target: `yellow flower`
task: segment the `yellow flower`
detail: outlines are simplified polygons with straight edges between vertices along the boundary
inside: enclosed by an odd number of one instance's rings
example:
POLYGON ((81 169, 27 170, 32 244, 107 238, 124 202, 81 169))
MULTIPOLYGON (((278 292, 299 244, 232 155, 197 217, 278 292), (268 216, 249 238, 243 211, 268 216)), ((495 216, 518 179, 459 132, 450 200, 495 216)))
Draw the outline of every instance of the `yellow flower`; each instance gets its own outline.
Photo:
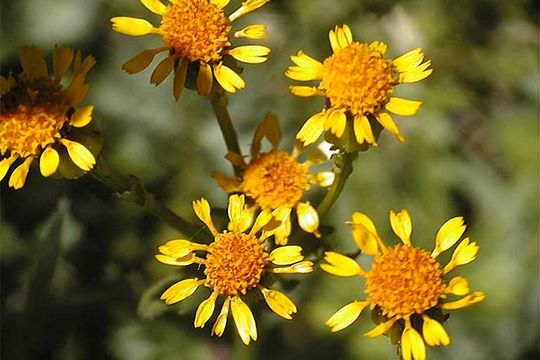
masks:
POLYGON ((431 61, 423 62, 424 56, 420 48, 415 49, 393 60, 387 59, 385 55, 387 48, 386 44, 376 41, 370 44, 353 41, 351 30, 346 24, 341 27, 337 26, 329 34, 333 54, 321 63, 300 51, 290 59, 296 64, 288 68, 285 75, 292 79, 300 81, 320 81, 318 86, 290 86, 291 92, 300 97, 320 96, 326 98, 328 104, 321 112, 314 115, 304 124, 297 136, 305 145, 315 142, 323 132, 328 131, 327 135, 340 138, 350 129, 357 143, 376 144, 376 136, 373 131, 381 126, 395 135, 400 140, 404 140, 388 111, 398 115, 414 115, 419 109, 421 102, 390 96, 397 85, 421 80, 432 74, 431 61))
POLYGON ((0 111, 0 181, 4 178, 12 165, 19 159, 23 161, 12 173, 9 179, 9 186, 20 190, 24 185, 31 165, 34 159, 39 158, 40 171, 43 176, 48 177, 56 172, 60 163, 59 144, 63 145, 72 161, 82 170, 89 171, 95 165, 95 158, 87 148, 78 142, 69 139, 73 134, 73 129, 84 127, 90 123, 94 106, 90 105, 74 109, 86 96, 90 86, 84 82, 86 75, 96 62, 91 55, 82 60, 80 50, 75 55, 73 49, 63 46, 55 48, 53 55, 53 73, 49 75, 47 65, 41 51, 33 46, 23 46, 19 55, 23 71, 15 79, 11 74, 8 78, 0 77, 1 90, 0 111), (73 63, 73 76, 70 84, 65 89, 60 81, 73 63))
POLYGON ((326 160, 326 156, 321 152, 317 150, 303 163, 299 162, 297 158, 301 153, 301 149, 296 146, 291 154, 278 149, 281 137, 279 121, 274 115, 267 115, 255 131, 251 144, 251 160, 248 164, 240 154, 230 153, 226 156, 232 164, 242 169, 240 177, 231 177, 219 172, 211 173, 223 189, 229 193, 240 192, 253 199, 258 207, 264 210, 272 212, 282 223, 274 235, 277 244, 286 245, 291 231, 291 211, 295 209, 300 227, 307 232, 313 233, 316 237, 320 237, 318 212, 307 201, 303 201, 304 193, 310 188, 310 184, 315 184, 326 187, 331 185, 334 179, 334 172, 324 171, 313 175, 309 171, 311 166, 320 164, 326 160), (266 137, 272 145, 271 152, 261 153, 261 141, 266 137))
POLYGON ((256 288, 260 291, 270 309, 285 319, 292 319, 291 315, 297 311, 296 306, 286 295, 279 291, 266 288, 263 284, 264 273, 284 274, 299 273, 308 273, 312 271, 312 262, 304 260, 299 246, 281 246, 268 253, 265 242, 275 230, 277 223, 270 212, 262 210, 256 218, 254 208, 246 206, 244 195, 233 195, 229 198, 228 215, 230 220, 227 231, 218 232, 211 217, 209 203, 204 199, 193 202, 193 208, 198 218, 205 223, 214 236, 214 241, 209 245, 198 244, 182 239, 173 240, 159 247, 160 254, 156 256, 157 260, 166 264, 181 266, 196 264, 204 269, 205 278, 185 279, 171 286, 162 294, 161 299, 170 305, 191 296, 199 286, 204 285, 212 290, 211 294, 197 309, 194 322, 194 327, 203 327, 213 314, 217 299, 221 295, 224 299, 223 306, 213 326, 212 333, 221 337, 225 328, 229 311, 231 311, 238 332, 243 342, 247 345, 253 340, 257 340, 256 324, 252 312, 241 297, 256 288))
POLYGON ((244 80, 232 69, 226 65, 231 57, 241 62, 257 64, 266 61, 270 50, 267 46, 251 45, 232 47, 231 38, 262 39, 266 37, 266 27, 258 24, 249 25, 238 31, 232 31, 231 24, 239 18, 265 5, 271 0, 248 0, 243 2, 241 7, 227 17, 223 10, 230 0, 169 0, 170 4, 166 5, 159 0, 140 0, 142 4, 152 12, 161 16, 161 26, 156 27, 146 20, 128 17, 115 17, 111 19, 114 31, 133 36, 141 36, 149 34, 161 35, 165 46, 144 51, 124 64, 123 69, 131 74, 139 72, 148 67, 159 52, 168 51, 167 56, 156 67, 151 77, 151 83, 157 86, 174 70, 173 90, 175 98, 179 99, 185 83, 189 64, 194 63, 198 72, 196 83, 198 92, 202 95, 210 95, 214 77, 224 90, 233 93, 245 87, 244 80))
POLYGON ((436 236, 434 250, 430 253, 423 249, 412 246, 410 238, 412 230, 412 223, 407 210, 398 213, 390 212, 390 222, 393 230, 403 243, 389 248, 383 243, 372 221, 364 214, 357 212, 353 214, 351 223, 354 240, 361 251, 374 257, 374 262, 369 271, 362 269, 354 259, 332 252, 325 252, 325 259, 327 263, 321 264, 321 268, 329 273, 340 276, 360 276, 366 279, 366 287, 367 299, 351 303, 336 312, 326 323, 334 331, 338 331, 352 324, 359 316, 363 309, 369 306, 383 321, 365 335, 373 338, 388 332, 392 328, 401 333, 401 355, 404 360, 414 359, 418 360, 426 358, 425 343, 432 346, 447 345, 451 342, 441 322, 445 319, 441 311, 459 309, 483 301, 485 297, 484 293, 479 291, 470 293, 468 282, 464 277, 456 276, 448 281, 443 277, 457 266, 469 263, 475 259, 479 248, 477 244, 466 238, 457 246, 448 264, 443 267, 437 259, 438 255, 454 246, 462 236, 466 228, 461 217, 452 218, 442 225, 436 236), (443 303, 449 295, 461 296, 461 299, 443 303))

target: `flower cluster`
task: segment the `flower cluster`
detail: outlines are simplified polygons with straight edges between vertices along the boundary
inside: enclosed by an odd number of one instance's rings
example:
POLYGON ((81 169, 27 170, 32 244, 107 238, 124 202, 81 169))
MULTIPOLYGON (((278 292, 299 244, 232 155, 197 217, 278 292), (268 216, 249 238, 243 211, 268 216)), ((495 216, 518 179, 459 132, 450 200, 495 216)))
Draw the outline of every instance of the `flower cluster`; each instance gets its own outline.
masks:
MULTIPOLYGON (((248 159, 240 152, 234 129, 226 109, 226 94, 245 87, 237 61, 254 64, 266 62, 270 49, 261 45, 231 45, 234 39, 265 39, 267 27, 257 23, 233 31, 233 22, 267 4, 270 0, 247 0, 229 15, 224 12, 230 0, 139 0, 147 9, 162 18, 158 27, 143 19, 127 17, 111 18, 114 31, 133 36, 156 34, 162 37, 163 46, 141 52, 122 66, 130 75, 146 69, 160 53, 167 53, 152 72, 150 83, 158 85, 174 72, 173 93, 177 101, 185 87, 194 88, 204 97, 212 96, 213 106, 229 150, 225 156, 235 170, 235 176, 213 171, 212 176, 229 197, 227 210, 228 222, 226 229, 219 231, 214 222, 208 201, 203 198, 193 202, 194 212, 210 231, 211 242, 195 242, 192 237, 171 240, 158 248, 157 261, 182 268, 195 265, 200 275, 179 280, 162 293, 161 298, 168 306, 188 298, 200 288, 208 288, 210 293, 195 311, 194 326, 203 328, 213 316, 218 302, 221 307, 211 330, 213 335, 223 336, 230 312, 242 342, 247 345, 258 338, 257 328, 251 308, 259 297, 279 316, 289 320, 298 311, 295 303, 278 288, 281 275, 311 273, 317 251, 306 251, 310 260, 304 258, 302 246, 288 243, 309 241, 311 250, 324 235, 320 223, 343 189, 358 152, 377 144, 380 133, 384 128, 403 142, 404 138, 390 114, 409 116, 417 113, 422 103, 392 95, 398 85, 420 81, 432 74, 431 65, 419 47, 393 59, 386 57, 387 45, 378 41, 367 43, 354 41, 349 25, 337 26, 328 33, 333 54, 321 62, 300 51, 291 58, 294 64, 284 72, 290 79, 317 83, 290 86, 292 94, 303 97, 319 96, 325 99, 325 107, 306 121, 296 135, 297 141, 290 153, 279 148, 282 137, 280 123, 275 115, 269 113, 254 131, 248 159), (315 144, 323 135, 336 152, 331 159, 315 144), (308 192, 316 184, 324 197, 322 201, 308 192), (303 236, 295 239, 293 229, 298 224, 303 236), (333 161, 333 171, 316 169, 333 161), (262 151, 264 138, 271 144, 268 151, 262 151), (346 158, 349 163, 342 164, 337 159, 346 158)), ((443 325, 446 317, 443 311, 459 309, 482 301, 486 295, 480 291, 470 292, 468 280, 461 276, 445 278, 456 267, 473 262, 480 247, 468 238, 460 240, 466 229, 463 218, 455 217, 443 224, 436 235, 432 252, 413 246, 411 241, 412 223, 408 211, 390 212, 390 226, 402 243, 389 247, 381 239, 374 224, 365 213, 355 212, 349 222, 354 240, 362 255, 370 255, 374 260, 369 270, 362 268, 355 259, 327 250, 320 268, 333 275, 364 278, 366 296, 346 305, 325 322, 333 332, 349 327, 368 306, 377 325, 364 335, 371 337, 386 334, 398 338, 401 357, 406 360, 426 358, 426 346, 448 345, 451 340, 443 325), (450 260, 443 266, 438 255, 456 246, 450 260)), ((13 164, 19 162, 9 177, 9 186, 19 190, 24 186, 31 164, 38 158, 41 174, 46 177, 56 174, 66 157, 84 173, 93 171, 96 178, 121 193, 118 178, 105 176, 97 164, 99 151, 86 143, 80 131, 91 123, 94 105, 78 106, 88 93, 87 74, 95 63, 95 59, 63 46, 54 48, 51 74, 40 50, 33 46, 24 46, 19 54, 23 72, 16 76, 1 77, 0 138, 0 181, 6 176, 13 164), (71 83, 62 85, 62 80, 72 67, 71 83)), ((137 191, 128 185, 126 192, 147 208, 154 206, 157 200, 138 183, 137 191)), ((161 208, 153 213, 168 219, 176 215, 161 208)))
POLYGON ((60 165, 59 145, 66 149, 72 161, 81 169, 85 171, 91 170, 95 163, 94 155, 88 148, 76 140, 76 129, 87 126, 92 121, 93 104, 74 109, 86 96, 89 90, 89 85, 85 83, 86 74, 96 63, 91 55, 83 59, 80 51, 76 53, 69 47, 56 47, 53 54, 53 73, 49 75, 47 64, 40 50, 33 46, 25 46, 21 49, 20 58, 23 72, 16 77, 1 77, 0 128, 0 181, 4 178, 12 165, 20 159, 24 161, 13 170, 9 179, 9 186, 20 190, 24 185, 31 165, 34 159, 39 158, 40 173, 46 177, 53 175, 60 165), (70 84, 65 88, 60 82, 71 66, 73 66, 73 76, 70 84))

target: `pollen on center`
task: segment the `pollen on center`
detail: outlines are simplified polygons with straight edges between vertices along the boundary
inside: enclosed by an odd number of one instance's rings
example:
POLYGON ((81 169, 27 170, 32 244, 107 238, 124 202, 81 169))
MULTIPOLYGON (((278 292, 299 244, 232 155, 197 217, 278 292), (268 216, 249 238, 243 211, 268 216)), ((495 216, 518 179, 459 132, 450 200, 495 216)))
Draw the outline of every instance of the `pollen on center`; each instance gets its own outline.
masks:
POLYGON ((366 290, 370 303, 381 307, 383 313, 392 316, 402 317, 416 313, 421 313, 437 305, 445 291, 446 285, 443 279, 443 271, 437 260, 430 256, 428 252, 422 249, 401 245, 397 245, 381 256, 377 257, 371 269, 367 275, 366 290))
POLYGON ((38 154, 40 150, 60 137, 60 130, 66 121, 67 101, 60 85, 56 83, 50 78, 22 78, 14 88, 2 96, 0 103, 0 154, 4 154, 8 151, 22 157, 38 154))
POLYGON ((269 260, 269 255, 264 251, 264 247, 255 236, 230 232, 226 232, 217 235, 216 240, 209 247, 206 259, 205 275, 207 276, 207 282, 210 287, 216 290, 221 294, 230 295, 235 295, 244 294, 250 289, 258 285, 260 281, 265 266, 269 260))
POLYGON ((221 53, 224 48, 230 45, 229 38, 229 33, 231 28, 229 19, 226 17, 221 9, 205 0, 181 0, 168 7, 167 11, 162 16, 162 23, 160 27, 165 42, 175 49, 176 54, 191 61, 202 61, 206 62, 217 61, 221 58, 221 53))
POLYGON ((322 79, 320 87, 324 89, 333 107, 345 107, 349 109, 355 114, 363 114, 374 113, 389 101, 389 96, 397 84, 398 75, 395 68, 391 63, 380 51, 370 48, 368 44, 355 42, 335 53, 323 62, 322 79))
POLYGON ((305 191, 309 189, 308 174, 308 167, 304 164, 299 163, 294 157, 287 153, 279 150, 275 150, 267 154, 263 154, 258 157, 247 166, 243 175, 242 187, 242 191, 255 200, 262 208, 269 209, 275 209, 281 206, 292 208, 301 200, 305 191))

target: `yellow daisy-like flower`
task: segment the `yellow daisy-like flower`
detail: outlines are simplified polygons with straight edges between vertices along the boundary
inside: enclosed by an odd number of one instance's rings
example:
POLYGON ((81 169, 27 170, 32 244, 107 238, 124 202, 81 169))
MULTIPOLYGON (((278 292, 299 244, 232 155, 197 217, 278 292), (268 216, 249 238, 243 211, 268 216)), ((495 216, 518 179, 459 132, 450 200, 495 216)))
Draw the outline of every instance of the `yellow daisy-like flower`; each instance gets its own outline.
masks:
POLYGON ((456 310, 483 301, 485 297, 483 291, 470 292, 468 281, 459 275, 447 281, 443 277, 456 267, 474 261, 479 249, 478 245, 467 237, 456 246, 450 261, 442 267, 437 258, 440 254, 455 245, 462 236, 466 228, 462 217, 452 218, 442 225, 436 236, 434 250, 430 253, 423 249, 412 246, 411 241, 412 223, 407 210, 398 213, 390 212, 390 221, 393 231, 401 240, 402 244, 388 247, 384 245, 373 223, 365 214, 357 212, 353 214, 351 222, 354 240, 361 251, 374 257, 374 263, 369 271, 362 269, 358 263, 349 257, 333 252, 325 252, 325 259, 327 263, 321 264, 321 268, 329 273, 340 276, 360 276, 365 278, 367 299, 354 301, 336 312, 326 323, 334 331, 343 330, 357 319, 364 308, 369 307, 385 320, 364 335, 371 337, 375 337, 388 332, 393 328, 401 332, 401 355, 404 360, 420 360, 426 358, 425 342, 431 346, 448 345, 451 341, 442 324, 431 316, 442 310, 456 310), (450 295, 462 296, 459 300, 442 303, 450 295))
POLYGON ((9 186, 20 190, 24 185, 31 165, 34 159, 39 158, 40 171, 43 176, 47 177, 55 173, 59 165, 60 157, 57 150, 60 143, 66 149, 72 161, 81 169, 85 171, 91 170, 95 163, 95 158, 87 148, 78 142, 69 139, 71 130, 88 125, 92 119, 93 105, 88 105, 74 110, 73 107, 81 102, 87 94, 90 86, 84 82, 86 75, 95 63, 95 59, 90 55, 82 60, 80 50, 75 54, 73 49, 64 46, 56 47, 53 53, 53 72, 49 76, 47 64, 40 50, 33 46, 23 46, 19 55, 23 71, 15 79, 11 74, 8 78, 0 77, 0 181, 4 178, 13 164, 19 159, 24 160, 12 173, 9 179, 9 186), (65 89, 61 84, 61 79, 73 64, 73 75, 71 83, 65 89))
POLYGON ((341 27, 337 26, 329 34, 333 54, 321 63, 300 51, 290 59, 296 64, 288 68, 286 74, 289 78, 300 81, 320 81, 318 86, 290 86, 291 93, 303 97, 320 96, 326 98, 327 106, 320 112, 309 118, 296 137, 306 144, 314 143, 324 131, 328 131, 338 139, 342 137, 348 125, 352 128, 357 143, 377 144, 372 127, 375 121, 396 136, 400 140, 404 140, 388 111, 403 116, 414 115, 419 109, 421 102, 391 96, 396 86, 405 83, 415 82, 423 79, 432 74, 431 61, 423 62, 424 56, 420 48, 415 49, 393 60, 386 58, 387 45, 377 41, 370 44, 353 41, 351 30, 346 24, 341 27))
POLYGON ((282 223, 275 233, 276 244, 286 245, 291 231, 291 211, 295 209, 300 227, 307 232, 312 233, 320 238, 318 213, 308 201, 302 201, 305 192, 310 189, 310 183, 325 187, 330 186, 334 179, 334 173, 330 171, 325 171, 314 174, 309 173, 310 167, 321 163, 327 160, 326 156, 321 152, 317 150, 304 162, 299 162, 298 158, 301 154, 299 147, 295 147, 292 154, 283 151, 278 148, 281 137, 279 120, 273 115, 267 115, 255 131, 251 144, 251 160, 248 164, 240 154, 232 153, 227 154, 227 159, 234 165, 242 169, 240 177, 233 177, 217 172, 211 174, 223 189, 229 193, 240 192, 253 199, 258 207, 264 210, 272 212, 282 223), (262 138, 267 138, 273 147, 266 153, 260 153, 262 138))
POLYGON ((312 272, 313 263, 304 259, 299 246, 281 246, 268 253, 265 241, 272 235, 277 224, 271 213, 263 210, 255 219, 255 208, 246 206, 244 195, 233 195, 229 198, 228 215, 230 220, 227 231, 219 232, 216 228, 211 217, 209 203, 204 199, 193 202, 193 208, 198 218, 205 223, 214 236, 214 241, 208 245, 199 244, 182 239, 173 240, 159 247, 160 254, 155 257, 162 263, 179 266, 194 264, 204 267, 205 279, 194 278, 182 280, 168 288, 160 297, 168 304, 174 304, 192 295, 200 285, 212 289, 211 295, 198 306, 194 321, 194 327, 203 327, 213 314, 219 296, 225 297, 222 307, 212 329, 212 334, 219 336, 223 334, 230 309, 238 332, 243 342, 247 345, 253 340, 257 340, 257 330, 253 315, 247 304, 242 300, 242 296, 255 289, 260 291, 270 309, 285 319, 292 319, 291 315, 297 311, 295 304, 282 292, 262 286, 264 273, 285 274, 312 272))
POLYGON ((161 35, 166 46, 144 51, 124 64, 123 69, 131 74, 139 72, 148 67, 159 52, 168 51, 168 55, 156 67, 151 77, 151 84, 159 85, 174 69, 174 79, 173 90, 175 98, 179 99, 186 80, 188 64, 193 63, 198 64, 197 89, 201 95, 210 95, 214 77, 224 90, 233 93, 245 87, 245 82, 234 70, 225 65, 230 57, 242 62, 255 64, 265 62, 270 51, 269 47, 259 45, 251 45, 232 47, 231 38, 262 39, 266 37, 266 27, 259 24, 249 25, 238 31, 232 31, 231 23, 268 3, 271 0, 248 0, 243 2, 241 7, 227 17, 223 10, 230 0, 169 0, 170 4, 166 5, 159 0, 140 0, 142 4, 152 12, 161 16, 161 25, 157 27, 142 19, 127 17, 115 17, 111 19, 114 31, 133 36, 141 36, 149 34, 161 35))

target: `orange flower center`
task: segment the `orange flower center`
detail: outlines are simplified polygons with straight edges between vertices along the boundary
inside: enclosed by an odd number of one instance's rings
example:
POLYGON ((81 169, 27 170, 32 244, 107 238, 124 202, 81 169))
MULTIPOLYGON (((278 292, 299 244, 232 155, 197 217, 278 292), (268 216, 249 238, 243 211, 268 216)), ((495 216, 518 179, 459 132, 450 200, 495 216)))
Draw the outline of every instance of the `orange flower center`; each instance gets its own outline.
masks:
POLYGON ((366 289, 370 303, 380 306, 386 315, 403 317, 415 313, 421 313, 435 306, 444 294, 446 287, 443 278, 443 271, 437 260, 430 256, 428 252, 422 249, 401 245, 397 245, 381 256, 377 257, 367 276, 366 289))
POLYGON ((13 155, 24 157, 39 154, 42 149, 60 138, 60 130, 67 120, 66 112, 69 107, 61 86, 49 78, 45 77, 31 79, 21 76, 15 86, 0 99, 0 154, 4 155, 8 151, 13 155))
POLYGON ((390 94, 398 83, 397 72, 395 68, 387 58, 378 50, 370 49, 368 44, 355 42, 335 53, 324 61, 323 65, 321 86, 326 92, 332 106, 337 107, 346 107, 354 114, 362 114, 375 113, 388 102, 390 94))
POLYGON ((221 9, 205 0, 180 0, 168 7, 166 11, 162 16, 162 23, 160 27, 165 42, 175 49, 175 53, 180 56, 192 61, 217 62, 221 57, 221 53, 224 48, 230 45, 229 38, 230 26, 230 22, 221 9))
POLYGON ((251 235, 227 232, 216 235, 216 240, 209 247, 206 259, 206 266, 204 271, 207 277, 207 285, 222 294, 233 295, 245 294, 250 289, 258 285, 260 281, 264 268, 269 260, 269 256, 265 251, 263 246, 256 237, 251 235))
POLYGON ((262 154, 250 163, 243 174, 242 191, 255 200, 259 206, 265 209, 275 209, 281 206, 292 208, 302 199, 305 190, 309 189, 308 176, 308 167, 300 163, 291 155, 282 151, 275 150, 266 154, 262 154))

